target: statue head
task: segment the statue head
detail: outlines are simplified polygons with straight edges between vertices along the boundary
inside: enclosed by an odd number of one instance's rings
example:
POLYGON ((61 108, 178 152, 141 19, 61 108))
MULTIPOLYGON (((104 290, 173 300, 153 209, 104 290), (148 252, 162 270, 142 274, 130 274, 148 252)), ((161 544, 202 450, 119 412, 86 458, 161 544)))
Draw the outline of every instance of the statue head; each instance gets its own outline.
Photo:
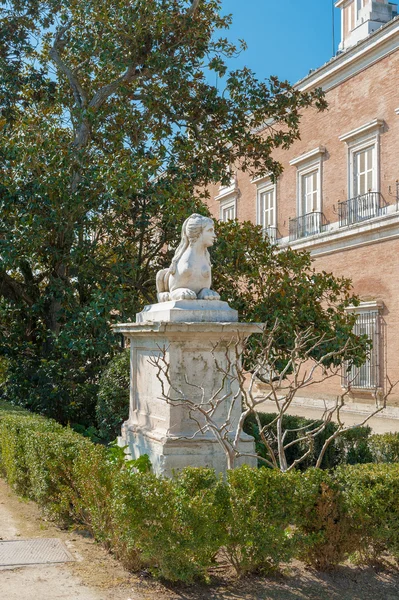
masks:
POLYGON ((199 239, 203 236, 204 247, 209 264, 211 262, 207 248, 213 245, 215 239, 214 226, 214 221, 210 218, 197 214, 193 214, 185 220, 182 228, 181 241, 175 253, 169 270, 171 274, 174 274, 176 270, 176 264, 189 246, 194 246, 199 239))
POLYGON ((212 219, 198 214, 192 214, 184 223, 182 229, 182 236, 181 245, 185 240, 186 237, 189 245, 195 244, 198 240, 207 230, 211 232, 211 235, 206 235, 205 246, 207 247, 212 245, 215 238, 214 233, 214 223, 212 219))

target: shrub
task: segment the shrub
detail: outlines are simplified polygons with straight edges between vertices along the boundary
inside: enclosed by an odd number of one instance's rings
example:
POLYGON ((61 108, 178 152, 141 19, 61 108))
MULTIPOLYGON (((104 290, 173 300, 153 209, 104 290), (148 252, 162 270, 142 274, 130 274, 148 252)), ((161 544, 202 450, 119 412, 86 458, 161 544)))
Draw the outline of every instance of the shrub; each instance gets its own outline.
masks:
POLYGON ((264 468, 254 469, 244 466, 228 473, 229 494, 226 518, 227 524, 227 539, 225 545, 225 553, 239 575, 257 571, 266 573, 277 568, 281 562, 289 560, 293 555, 295 542, 291 525, 296 511, 296 491, 300 473, 289 473, 283 474, 279 471, 264 468))
POLYGON ((103 374, 100 380, 96 412, 99 434, 106 441, 112 441, 120 434, 121 424, 129 417, 129 367, 130 353, 128 348, 112 359, 103 374))
POLYGON ((392 463, 399 462, 399 433, 386 433, 384 434, 376 434, 370 437, 369 442, 369 448, 372 458, 370 462, 381 463, 392 463))
POLYGON ((120 449, 97 445, 68 428, 64 428, 53 421, 0 405, 0 468, 14 488, 24 495, 37 501, 46 512, 65 524, 81 523, 132 570, 146 568, 153 574, 171 581, 192 581, 196 578, 206 578, 218 552, 222 550, 239 575, 252 572, 268 573, 296 555, 319 569, 332 568, 354 552, 359 552, 363 560, 368 560, 387 550, 399 561, 399 464, 341 466, 334 472, 313 469, 285 473, 267 468, 253 469, 245 466, 228 473, 224 481, 210 469, 187 468, 173 479, 158 477, 148 472, 132 472, 120 449))
POLYGON ((133 474, 128 471, 123 472, 116 482, 113 497, 113 530, 119 546, 118 554, 123 560, 125 556, 131 556, 132 549, 138 550, 141 563, 153 573, 170 581, 190 581, 198 577, 204 578, 223 542, 223 523, 220 504, 217 499, 223 495, 223 484, 217 480, 214 472, 206 469, 195 469, 187 468, 175 480, 159 478, 152 474, 133 474))
POLYGON ((399 561, 399 464, 369 464, 344 467, 340 467, 335 474, 336 480, 342 490, 352 526, 356 532, 356 536, 360 539, 359 550, 365 560, 377 560, 383 551, 388 552, 399 561))
MULTIPOLYGON (((372 462, 372 454, 368 445, 368 440, 371 433, 371 427, 357 427, 341 434, 330 444, 323 458, 321 468, 326 469, 334 468, 340 464, 345 463, 350 464, 372 462)), ((283 415, 283 431, 288 430, 285 440, 287 444, 303 436, 303 427, 314 428, 323 422, 292 415, 283 415)), ((311 454, 299 464, 298 469, 304 471, 315 464, 326 439, 336 431, 337 425, 331 421, 326 427, 315 439, 311 454)), ((267 450, 260 437, 257 422, 253 414, 246 419, 244 430, 255 438, 257 456, 268 458, 267 450)), ((287 460, 290 465, 304 454, 308 447, 308 442, 305 440, 286 449, 287 460)), ((274 413, 258 413, 262 428, 271 423, 278 415, 274 413)), ((277 448, 272 436, 271 445, 275 452, 276 458, 278 455, 277 448)), ((276 424, 269 429, 276 435, 276 424)), ((258 460, 258 466, 264 466, 265 462, 258 460)))
POLYGON ((359 545, 349 513, 339 485, 332 474, 318 469, 310 469, 301 475, 296 497, 298 505, 296 515, 296 525, 299 531, 298 556, 317 569, 326 570, 333 568, 346 559, 348 555, 356 551, 359 545))

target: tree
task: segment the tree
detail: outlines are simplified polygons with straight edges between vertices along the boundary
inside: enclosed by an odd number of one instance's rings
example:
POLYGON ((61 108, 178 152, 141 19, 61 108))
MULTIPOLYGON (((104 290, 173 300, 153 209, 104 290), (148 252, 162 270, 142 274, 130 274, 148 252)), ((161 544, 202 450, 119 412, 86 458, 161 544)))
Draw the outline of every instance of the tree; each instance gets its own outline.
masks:
POLYGON ((243 452, 241 442, 242 436, 249 419, 256 424, 258 436, 263 447, 257 458, 262 464, 285 473, 293 470, 314 455, 314 467, 321 468, 327 449, 342 434, 365 426, 371 418, 385 409, 388 398, 394 386, 389 380, 385 391, 376 388, 373 395, 375 404, 361 421, 354 425, 346 425, 343 412, 350 389, 350 383, 333 402, 325 403, 324 411, 318 420, 307 422, 303 427, 291 429, 285 425, 285 418, 297 394, 305 392, 310 386, 320 384, 340 373, 350 339, 340 348, 327 350, 329 343, 325 335, 315 334, 313 326, 295 330, 285 350, 286 359, 283 368, 274 348, 278 347, 279 324, 277 320, 270 329, 266 329, 261 333, 256 354, 250 352, 252 372, 248 373, 243 367, 241 360, 249 343, 239 336, 226 349, 224 366, 215 358, 215 370, 218 376, 213 393, 208 395, 204 387, 195 384, 186 376, 184 387, 171 380, 166 348, 159 348, 159 354, 151 357, 148 362, 155 366, 162 393, 160 398, 169 404, 184 405, 188 410, 189 416, 198 428, 189 438, 194 439, 211 432, 223 450, 228 470, 235 469, 239 458, 256 456, 243 452), (267 411, 273 410, 276 416, 266 424, 261 423, 260 408, 267 411), (315 453, 315 442, 319 436, 323 438, 319 451, 315 453), (243 406, 238 420, 235 409, 239 401, 243 406), (288 459, 294 446, 298 448, 295 459, 288 459), (259 381, 267 381, 267 388, 259 389, 259 381), (336 427, 329 427, 335 418, 336 427))
POLYGON ((232 18, 220 16, 221 0, 120 0, 110 3, 103 0, 25 0, 1 0, 0 65, 2 76, 0 99, 2 137, 0 151, 0 355, 7 358, 8 372, 5 390, 9 398, 64 421, 91 423, 99 374, 117 347, 108 323, 134 314, 143 303, 155 300, 154 273, 169 260, 159 250, 176 242, 176 224, 203 205, 193 197, 193 190, 227 178, 228 166, 239 163, 241 169, 261 174, 272 170, 277 175, 282 167, 271 157, 274 147, 288 147, 299 135, 300 109, 314 104, 319 110, 325 106, 321 91, 302 93, 274 77, 262 83, 248 68, 228 73, 225 61, 241 50, 216 33, 229 27, 232 18), (211 73, 224 80, 224 90, 209 83, 211 73))
MULTIPOLYGON (((217 224, 218 242, 213 253, 213 259, 218 268, 214 268, 214 287, 239 313, 242 321, 265 323, 268 329, 273 329, 273 360, 280 373, 290 359, 297 332, 312 331, 308 345, 301 346, 303 354, 308 353, 310 358, 318 360, 322 357, 324 366, 338 366, 347 361, 352 365, 359 366, 365 362, 371 344, 366 336, 357 336, 353 332, 356 315, 346 310, 349 306, 358 305, 359 300, 352 292, 351 279, 335 276, 331 273, 316 271, 309 252, 281 248, 274 244, 264 235, 260 226, 255 226, 249 222, 241 224, 236 221, 217 224), (314 339, 320 340, 317 344, 312 343, 314 339)), ((251 361, 255 360, 260 337, 253 336, 244 362, 247 369, 252 370, 251 361)))

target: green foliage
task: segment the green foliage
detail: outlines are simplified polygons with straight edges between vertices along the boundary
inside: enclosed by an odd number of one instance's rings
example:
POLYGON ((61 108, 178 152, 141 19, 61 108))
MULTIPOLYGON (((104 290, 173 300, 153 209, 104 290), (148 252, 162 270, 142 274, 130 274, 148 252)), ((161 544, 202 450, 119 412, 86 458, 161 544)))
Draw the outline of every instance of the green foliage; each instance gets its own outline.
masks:
MULTIPOLYGON (((131 461, 125 461, 124 449, 93 444, 90 440, 54 422, 2 404, 0 408, 0 471, 19 493, 36 501, 47 514, 65 525, 82 524, 131 570, 148 569, 153 575, 172 581, 190 582, 198 578, 206 579, 218 553, 222 552, 239 576, 253 572, 268 573, 297 556, 318 569, 331 569, 356 552, 363 563, 379 557, 381 553, 388 552, 399 561, 399 464, 341 466, 333 472, 312 468, 302 473, 298 471, 283 474, 277 470, 242 467, 228 473, 225 481, 209 469, 187 468, 172 479, 157 477, 147 470, 133 471, 131 461)), ((148 465, 148 457, 141 457, 144 464, 148 465)))
MULTIPOLYGON (((272 349, 278 372, 284 367, 294 345, 295 333, 312 327, 312 338, 304 349, 304 353, 314 346, 315 340, 323 342, 311 351, 309 356, 317 359, 329 352, 339 352, 327 361, 326 366, 341 364, 345 359, 358 366, 364 362, 370 347, 370 342, 366 336, 357 336, 352 332, 355 316, 344 309, 350 305, 358 305, 358 299, 352 295, 352 285, 349 279, 335 276, 331 273, 315 271, 310 253, 304 251, 298 252, 290 248, 282 249, 271 243, 268 237, 262 233, 262 228, 249 222, 239 223, 235 221, 226 223, 219 222, 216 227, 219 240, 213 253, 215 264, 224 267, 214 270, 214 286, 229 303, 238 310, 243 321, 267 323, 266 334, 278 323, 272 349)), ((262 350, 262 336, 251 336, 253 349, 258 352, 262 350)), ((247 360, 247 367, 251 370, 251 360, 247 360)))
POLYGON ((383 553, 386 552, 393 556, 399 564, 399 505, 398 501, 399 493, 399 464, 369 464, 346 467, 341 467, 337 470, 336 479, 341 488, 345 501, 352 526, 353 534, 359 538, 358 550, 363 561, 377 561, 381 559, 383 553))
POLYGON ((228 473, 229 495, 228 511, 226 516, 227 524, 227 537, 225 545, 225 553, 239 575, 254 572, 267 573, 278 568, 279 564, 292 558, 295 552, 295 537, 291 527, 296 518, 296 496, 299 479, 297 473, 283 474, 279 471, 262 468, 257 470, 244 466, 228 473))
POLYGON ((386 433, 384 434, 376 434, 370 437, 368 447, 369 445, 369 450, 373 459, 367 462, 384 463, 395 463, 399 462, 399 433, 386 433))
POLYGON ((127 471, 117 480, 114 492, 113 512, 114 518, 113 526, 120 544, 127 548, 138 547, 142 563, 153 573, 171 581, 191 581, 197 577, 204 577, 223 541, 224 531, 222 513, 218 499, 223 493, 223 484, 218 482, 215 474, 205 469, 193 469, 187 468, 174 480, 158 478, 151 474, 141 474, 133 475, 127 471))
MULTIPOLYGON (((341 434, 330 444, 325 454, 321 465, 321 469, 331 469, 343 463, 352 464, 373 462, 372 453, 369 443, 371 431, 370 427, 357 427, 341 434)), ((321 421, 285 414, 282 420, 283 431, 287 431, 285 441, 287 445, 295 440, 303 437, 305 432, 313 429, 322 423, 321 421)), ((322 432, 315 437, 311 454, 298 465, 299 470, 304 471, 315 464, 325 441, 329 437, 337 430, 337 424, 331 421, 322 432)), ((278 463, 278 454, 276 440, 277 426, 273 421, 277 418, 277 413, 263 413, 259 412, 258 416, 262 427, 267 427, 266 436, 278 463)), ((256 451, 259 456, 270 460, 267 449, 260 436, 257 421, 254 415, 250 415, 246 420, 244 427, 244 431, 255 438, 256 451)), ((304 454, 308 448, 308 440, 304 439, 286 449, 286 454, 288 465, 293 464, 295 460, 299 460, 304 454)), ((265 465, 264 461, 258 460, 259 466, 265 465)))
POLYGON ((206 207, 192 195, 211 182, 226 181, 229 166, 235 164, 252 173, 281 172, 281 166, 271 157, 275 147, 288 147, 299 135, 299 115, 306 106, 326 107, 320 91, 304 93, 273 77, 263 83, 248 69, 227 72, 227 60, 236 56, 237 48, 218 33, 230 25, 231 17, 221 15, 221 0, 201 0, 198 7, 185 0, 122 0, 116 4, 103 1, 6 0, 0 18, 0 67, 2 78, 0 100, 0 356, 8 359, 6 398, 63 422, 78 423, 88 427, 93 424, 99 376, 116 351, 117 341, 110 329, 110 323, 129 317, 155 298, 155 272, 168 264, 170 256, 161 250, 178 245, 178 225, 192 212, 207 212, 206 207), (254 130, 272 118, 275 126, 260 137, 254 130), (224 77, 223 87, 210 84, 209 71, 224 77))
POLYGON ((100 380, 97 404, 96 409, 96 415, 99 431, 102 438, 106 441, 110 441, 116 438, 120 433, 122 422, 128 419, 129 411, 129 373, 130 351, 126 349, 111 360, 104 372, 100 380))
POLYGON ((309 469, 300 477, 297 492, 297 503, 296 524, 298 528, 301 540, 298 553, 301 558, 314 567, 321 570, 332 569, 345 560, 352 553, 358 550, 359 542, 353 522, 348 514, 348 508, 339 485, 336 481, 334 475, 319 469, 309 469))

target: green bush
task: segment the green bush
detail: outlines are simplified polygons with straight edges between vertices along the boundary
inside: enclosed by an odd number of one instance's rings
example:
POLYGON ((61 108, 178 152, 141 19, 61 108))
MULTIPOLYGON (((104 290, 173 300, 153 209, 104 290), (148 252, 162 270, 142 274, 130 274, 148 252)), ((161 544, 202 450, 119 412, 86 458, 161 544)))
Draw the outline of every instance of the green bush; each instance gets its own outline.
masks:
POLYGON ((292 558, 295 550, 295 539, 291 525, 295 519, 297 506, 296 495, 300 474, 295 472, 283 474, 279 471, 264 468, 254 469, 244 466, 228 473, 228 508, 226 516, 227 534, 225 545, 225 553, 239 575, 256 571, 266 573, 277 568, 282 561, 287 561, 292 558))
MULTIPOLYGON (((372 462, 372 455, 368 446, 368 441, 371 431, 370 427, 357 427, 352 430, 341 434, 330 444, 323 458, 321 468, 326 469, 333 468, 343 463, 347 464, 372 462)), ((304 427, 312 429, 321 424, 322 422, 291 415, 283 415, 283 430, 289 430, 285 438, 285 443, 287 444, 303 436, 304 427)), ((326 425, 326 429, 314 438, 314 446, 310 455, 299 464, 298 468, 303 471, 315 465, 325 440, 336 431, 337 425, 332 422, 326 425)), ((267 450, 259 434, 259 429, 254 415, 250 415, 246 420, 244 430, 255 438, 257 456, 268 458, 267 450)), ((302 456, 308 448, 307 441, 305 440, 288 448, 286 452, 287 460, 289 465, 302 456)), ((260 422, 262 427, 269 425, 278 415, 274 413, 259 413, 260 422)), ((270 442, 277 459, 278 455, 276 444, 271 436, 270 442)), ((276 423, 270 428, 274 435, 276 434, 276 423)), ((259 460, 259 466, 265 465, 263 461, 259 460)))
POLYGON ((333 474, 322 470, 310 468, 300 476, 297 492, 297 499, 296 526, 298 530, 298 542, 297 547, 298 557, 317 569, 324 570, 332 569, 342 562, 351 554, 359 549, 359 541, 349 514, 342 491, 333 474))
POLYGON ((96 407, 96 415, 100 437, 108 442, 113 440, 120 434, 121 424, 129 417, 129 369, 130 353, 128 348, 112 359, 103 374, 100 380, 97 404, 96 407))
POLYGON ((191 581, 195 578, 204 578, 223 542, 224 530, 219 496, 223 496, 224 484, 218 481, 214 473, 206 469, 192 469, 188 468, 181 473, 176 480, 158 478, 152 474, 136 474, 126 471, 117 479, 113 496, 113 529, 120 548, 118 554, 123 559, 126 554, 131 561, 131 550, 135 548, 139 553, 141 563, 154 574, 171 581, 191 581))
POLYGON ((0 469, 10 483, 19 493, 36 501, 47 513, 64 524, 81 523, 128 567, 134 570, 146 568, 153 574, 168 580, 190 582, 197 578, 206 579, 218 553, 222 551, 239 575, 254 572, 267 573, 295 556, 320 569, 331 569, 356 551, 365 562, 388 551, 399 561, 399 464, 341 466, 333 472, 317 469, 285 473, 267 468, 253 469, 246 466, 229 472, 223 481, 210 469, 187 468, 173 479, 158 477, 148 472, 132 472, 119 449, 95 445, 87 438, 52 421, 0 403, 0 469))
POLYGON ((336 472, 335 477, 344 497, 353 531, 360 540, 358 549, 363 560, 378 560, 382 552, 389 552, 399 563, 399 464, 369 464, 340 467, 336 472))
POLYGON ((379 463, 394 463, 399 462, 399 433, 386 433, 384 434, 376 434, 371 436, 369 440, 369 448, 372 458, 370 462, 379 463))

